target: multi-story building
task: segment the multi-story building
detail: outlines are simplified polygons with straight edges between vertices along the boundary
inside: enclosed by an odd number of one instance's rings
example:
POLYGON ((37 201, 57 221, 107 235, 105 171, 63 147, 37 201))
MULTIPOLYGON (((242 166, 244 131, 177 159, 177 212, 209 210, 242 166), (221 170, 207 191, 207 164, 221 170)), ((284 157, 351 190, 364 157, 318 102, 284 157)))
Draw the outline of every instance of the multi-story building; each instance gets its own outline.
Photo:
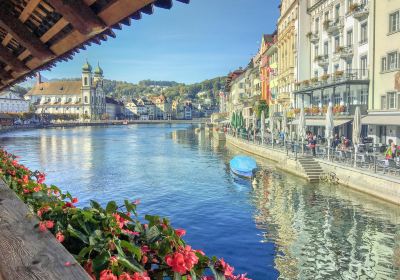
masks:
POLYGON ((114 120, 123 118, 123 103, 116 100, 112 98, 108 97, 106 97, 106 118, 110 120, 114 120))
MULTIPOLYGON (((308 37, 308 41, 299 45, 299 52, 311 53, 308 63, 311 67, 309 72, 299 68, 299 78, 294 93, 294 107, 299 108, 303 106, 308 110, 310 114, 321 115, 330 102, 332 102, 336 113, 340 115, 335 122, 336 130, 342 135, 351 136, 351 127, 350 122, 357 106, 361 108, 362 114, 366 114, 368 101, 369 73, 369 39, 371 32, 371 26, 369 14, 369 5, 367 0, 311 0, 308 4, 307 10, 311 19, 309 32, 304 37, 308 37)), ((324 126, 323 117, 309 117, 307 125, 315 127, 315 132, 321 134, 324 126)), ((301 14, 300 18, 305 16, 301 14)))
MULTIPOLYGON (((368 116, 362 120, 363 124, 369 125, 368 130, 368 135, 374 138, 375 143, 389 144, 389 140, 393 140, 396 144, 400 145, 400 2, 391 0, 370 0, 369 6, 371 23, 373 23, 372 35, 370 40, 371 66, 371 73, 372 79, 370 84, 369 101, 369 109, 368 116)), ((360 6, 357 11, 362 14, 368 13, 368 6, 360 6)))
POLYGON ((152 101, 155 106, 155 119, 162 119, 164 120, 171 119, 171 105, 163 94, 159 96, 153 97, 151 101, 152 101))
POLYGON ((271 99, 270 82, 271 78, 270 63, 272 58, 266 54, 274 43, 275 35, 277 34, 270 34, 262 36, 262 40, 259 52, 260 61, 259 64, 259 68, 261 84, 261 98, 259 99, 266 101, 268 105, 271 103, 271 99))
POLYGON ((266 53, 267 57, 268 57, 267 66, 268 90, 270 97, 270 105, 275 106, 274 111, 277 112, 281 112, 283 108, 279 108, 279 104, 277 101, 278 93, 279 89, 279 85, 278 60, 278 50, 277 45, 278 44, 274 43, 268 49, 266 53))
POLYGON ((6 91, 0 92, 0 113, 22 113, 29 112, 29 102, 27 101, 18 94, 10 90, 11 91, 6 91))
POLYGON ((103 118, 106 111, 106 106, 105 95, 103 89, 103 71, 98 65, 94 71, 94 76, 92 73, 92 67, 87 61, 82 68, 82 75, 81 80, 46 82, 42 82, 39 73, 36 85, 24 96, 36 107, 36 113, 61 114, 76 114, 82 119, 90 119, 94 120, 103 118))
POLYGON ((146 98, 141 98, 137 99, 138 104, 145 106, 147 113, 148 117, 150 120, 154 120, 156 117, 155 118, 156 110, 156 105, 150 100, 146 98))
POLYGON ((147 110, 146 106, 142 104, 135 99, 133 99, 131 100, 125 104, 126 110, 129 111, 128 114, 130 117, 130 119, 134 119, 147 120, 149 119, 147 110))
POLYGON ((239 111, 243 109, 243 104, 242 100, 245 98, 246 94, 245 89, 245 85, 246 81, 245 72, 241 72, 243 73, 239 74, 233 78, 232 79, 230 83, 230 94, 229 92, 230 98, 231 108, 231 112, 235 111, 239 111))
POLYGON ((226 93, 222 91, 220 91, 219 94, 219 111, 220 113, 224 113, 227 112, 227 104, 228 100, 227 99, 228 97, 226 93))

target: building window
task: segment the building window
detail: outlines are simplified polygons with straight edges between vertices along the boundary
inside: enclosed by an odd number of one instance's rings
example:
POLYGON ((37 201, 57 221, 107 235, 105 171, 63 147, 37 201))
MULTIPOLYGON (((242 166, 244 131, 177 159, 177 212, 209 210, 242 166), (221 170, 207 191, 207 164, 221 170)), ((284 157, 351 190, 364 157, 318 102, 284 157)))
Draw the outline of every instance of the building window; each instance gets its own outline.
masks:
POLYGON ((316 58, 319 54, 319 48, 320 47, 316 46, 314 48, 314 58, 316 58))
POLYGON ((353 30, 349 30, 348 32, 347 30, 347 39, 346 37, 347 41, 347 46, 350 47, 353 45, 353 30))
POLYGON ((316 18, 315 21, 315 33, 318 34, 319 32, 319 18, 316 18))
POLYGON ((88 99, 86 95, 84 98, 84 102, 87 103, 88 103, 88 99))
POLYGON ((397 68, 398 66, 398 54, 397 52, 393 52, 388 54, 388 70, 393 70, 397 68))
POLYGON ((335 6, 335 20, 338 20, 340 16, 340 4, 339 4, 335 6))
POLYGON ((386 57, 383 57, 381 63, 381 70, 382 72, 387 70, 387 61, 386 57))
POLYGON ((338 52, 339 50, 340 42, 340 38, 341 37, 337 36, 334 38, 334 42, 335 52, 338 52))
POLYGON ((396 92, 389 92, 391 93, 387 93, 388 109, 396 109, 396 92))
POLYGON ((368 39, 368 26, 367 22, 361 24, 360 33, 360 44, 362 44, 367 43, 368 39))
POLYGON ((360 58, 360 62, 361 72, 362 77, 365 77, 367 74, 368 65, 366 64, 368 63, 367 60, 367 56, 364 56, 360 58))
POLYGON ((393 12, 395 13, 390 14, 389 19, 389 33, 393 33, 394 32, 400 31, 400 13, 399 11, 393 12))
POLYGON ((346 65, 346 72, 350 73, 352 69, 352 61, 348 61, 346 65))
POLYGON ((324 55, 327 56, 328 56, 329 50, 329 44, 330 43, 326 42, 324 44, 324 55))
POLYGON ((367 105, 368 103, 368 89, 362 89, 361 92, 361 104, 363 105, 367 105))
POLYGON ((88 78, 86 77, 84 77, 84 84, 85 86, 88 85, 88 78))

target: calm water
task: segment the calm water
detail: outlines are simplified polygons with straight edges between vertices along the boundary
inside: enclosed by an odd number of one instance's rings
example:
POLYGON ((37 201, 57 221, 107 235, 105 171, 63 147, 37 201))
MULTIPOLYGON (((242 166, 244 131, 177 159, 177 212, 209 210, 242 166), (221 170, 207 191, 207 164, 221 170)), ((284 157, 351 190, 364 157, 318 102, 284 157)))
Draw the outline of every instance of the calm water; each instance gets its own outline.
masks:
POLYGON ((188 229, 186 240, 195 248, 202 249, 208 254, 223 257, 235 267, 237 272, 247 272, 253 280, 282 279, 400 279, 400 208, 338 186, 315 185, 274 169, 273 163, 259 159, 259 163, 269 170, 269 174, 259 179, 255 189, 232 178, 227 165, 231 156, 239 152, 214 145, 206 133, 195 134, 192 126, 137 125, 120 127, 57 129, 23 131, 6 134, 1 137, 0 144, 21 157, 21 161, 32 169, 44 170, 47 174, 47 182, 55 184, 79 197, 81 206, 87 205, 91 198, 104 203, 109 200, 141 199, 140 212, 170 217, 174 226, 188 229))

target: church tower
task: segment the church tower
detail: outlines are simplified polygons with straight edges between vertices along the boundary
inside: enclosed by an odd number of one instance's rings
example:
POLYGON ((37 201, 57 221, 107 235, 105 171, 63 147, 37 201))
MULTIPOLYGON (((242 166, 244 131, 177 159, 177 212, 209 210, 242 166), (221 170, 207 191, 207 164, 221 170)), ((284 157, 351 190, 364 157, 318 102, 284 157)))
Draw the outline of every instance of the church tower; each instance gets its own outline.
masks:
POLYGON ((94 71, 94 77, 93 81, 96 86, 99 81, 102 84, 99 86, 102 86, 103 80, 103 71, 101 67, 99 66, 99 62, 98 64, 94 71))
POLYGON ((82 85, 81 90, 82 96, 83 110, 82 115, 83 113, 84 118, 92 118, 92 109, 91 107, 93 99, 92 94, 92 68, 88 61, 86 61, 86 62, 82 67, 82 85))

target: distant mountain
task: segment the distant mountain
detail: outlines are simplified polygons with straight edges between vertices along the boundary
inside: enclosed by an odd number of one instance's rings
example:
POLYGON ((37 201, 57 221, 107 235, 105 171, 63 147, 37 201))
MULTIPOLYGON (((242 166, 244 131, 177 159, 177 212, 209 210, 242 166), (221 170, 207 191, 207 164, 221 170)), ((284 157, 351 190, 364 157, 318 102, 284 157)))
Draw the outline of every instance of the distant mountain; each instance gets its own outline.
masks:
MULTIPOLYGON (((25 88, 32 88, 36 83, 36 78, 30 78, 26 80, 26 81, 19 84, 18 85, 25 88)), ((43 76, 41 76, 42 81, 44 82, 48 82, 49 80, 43 76)))

